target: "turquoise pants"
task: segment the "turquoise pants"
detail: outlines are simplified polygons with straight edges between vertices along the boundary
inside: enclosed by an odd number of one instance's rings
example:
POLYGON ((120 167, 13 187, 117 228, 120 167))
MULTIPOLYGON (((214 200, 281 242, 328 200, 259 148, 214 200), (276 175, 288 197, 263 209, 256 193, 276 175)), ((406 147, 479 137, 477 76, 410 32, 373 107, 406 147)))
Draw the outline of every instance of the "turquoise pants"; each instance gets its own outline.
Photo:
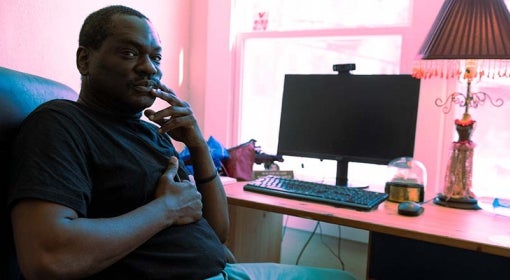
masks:
POLYGON ((209 280, 280 280, 326 280, 332 279, 337 280, 357 280, 349 273, 341 270, 333 269, 312 267, 296 265, 281 264, 275 263, 236 263, 232 264, 227 264, 224 271, 219 275, 206 279, 209 280))

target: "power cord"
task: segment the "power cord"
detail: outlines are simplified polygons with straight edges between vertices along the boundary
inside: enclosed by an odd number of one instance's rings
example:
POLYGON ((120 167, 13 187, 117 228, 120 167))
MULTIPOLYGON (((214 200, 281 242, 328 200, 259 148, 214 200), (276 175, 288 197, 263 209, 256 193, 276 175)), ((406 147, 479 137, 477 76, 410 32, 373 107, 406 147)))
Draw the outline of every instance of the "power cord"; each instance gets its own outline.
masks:
POLYGON ((319 221, 317 221, 313 231, 312 232, 303 246, 298 256, 295 264, 298 265, 301 258, 305 250, 309 244, 313 237, 317 231, 318 228, 319 230, 320 238, 321 242, 330 252, 340 263, 342 271, 343 270, 345 270, 345 265, 342 259, 340 254, 341 252, 341 239, 342 235, 341 230, 341 226, 338 226, 339 234, 337 241, 337 250, 336 254, 332 248, 324 241, 323 237, 322 228, 319 221))
MULTIPOLYGON (((341 226, 338 226, 339 234, 337 244, 337 253, 334 252, 328 244, 324 241, 322 232, 322 228, 319 221, 317 221, 315 226, 312 232, 309 236, 299 253, 295 263, 297 266, 304 252, 318 229, 319 229, 320 233, 320 238, 321 242, 330 252, 340 263, 342 270, 345 270, 345 265, 342 259, 340 254, 341 250, 341 226)), ((286 227, 288 220, 288 215, 284 223, 282 237, 282 241, 285 234, 286 227)), ((319 183, 325 183, 326 179, 324 174, 322 174, 322 178, 319 183)), ((304 168, 304 163, 301 163, 301 167, 304 168)))
POLYGON ((298 256, 296 261, 296 265, 298 265, 301 257, 309 243, 313 237, 319 226, 320 222, 317 221, 314 229, 308 238, 301 250, 298 256))
POLYGON ((343 270, 345 270, 345 265, 341 257, 341 244, 342 238, 341 227, 342 226, 338 225, 338 229, 339 233, 337 240, 337 252, 335 253, 333 249, 325 242, 323 238, 322 228, 323 227, 319 226, 319 230, 321 242, 330 252, 340 263, 342 271, 343 270))

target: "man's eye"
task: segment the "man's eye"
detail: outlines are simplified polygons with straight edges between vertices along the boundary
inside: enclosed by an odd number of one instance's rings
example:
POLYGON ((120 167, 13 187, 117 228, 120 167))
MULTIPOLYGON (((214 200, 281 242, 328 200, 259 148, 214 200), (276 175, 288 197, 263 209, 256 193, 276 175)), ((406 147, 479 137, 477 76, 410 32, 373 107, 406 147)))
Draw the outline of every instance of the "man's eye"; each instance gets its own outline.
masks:
POLYGON ((159 56, 153 56, 152 59, 154 62, 159 62, 157 63, 161 62, 162 58, 162 57, 158 55, 159 56))
POLYGON ((136 52, 135 52, 131 50, 124 50, 123 52, 122 50, 122 55, 126 56, 127 57, 134 57, 136 56, 136 52))

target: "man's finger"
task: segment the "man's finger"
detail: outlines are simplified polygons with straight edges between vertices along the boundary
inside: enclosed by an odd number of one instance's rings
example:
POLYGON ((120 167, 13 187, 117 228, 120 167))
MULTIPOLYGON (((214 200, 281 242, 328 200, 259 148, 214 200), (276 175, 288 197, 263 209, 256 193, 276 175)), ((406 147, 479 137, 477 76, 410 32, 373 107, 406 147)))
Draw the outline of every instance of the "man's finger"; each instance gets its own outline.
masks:
POLYGON ((178 166, 179 166, 178 160, 175 156, 171 156, 169 160, 169 163, 165 172, 165 173, 169 179, 176 180, 173 178, 177 178, 177 181, 180 181, 180 179, 177 175, 178 166))
POLYGON ((179 100, 174 92, 170 90, 154 89, 152 89, 151 93, 156 97, 166 101, 167 102, 171 105, 178 105, 180 104, 180 100, 179 100))
POLYGON ((156 112, 148 109, 149 110, 144 111, 144 115, 150 120, 156 123, 161 126, 163 126, 164 125, 166 121, 163 118, 159 119, 156 117, 156 112))

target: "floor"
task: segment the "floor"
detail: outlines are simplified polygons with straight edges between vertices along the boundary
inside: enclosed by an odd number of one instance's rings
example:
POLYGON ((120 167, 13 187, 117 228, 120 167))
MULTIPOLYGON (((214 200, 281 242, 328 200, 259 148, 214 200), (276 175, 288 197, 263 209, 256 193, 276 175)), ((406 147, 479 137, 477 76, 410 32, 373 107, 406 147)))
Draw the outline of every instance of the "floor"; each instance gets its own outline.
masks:
POLYGON ((322 235, 318 232, 314 234, 312 238, 308 241, 311 234, 310 232, 289 228, 285 228, 283 238, 281 256, 281 263, 292 264, 306 265, 331 268, 342 269, 342 261, 344 266, 344 270, 348 271, 358 279, 366 279, 367 244, 359 242, 347 240, 341 240, 339 248, 338 239, 334 237, 326 235, 322 235), (337 258, 338 252, 340 252, 340 257, 341 261, 337 258))

